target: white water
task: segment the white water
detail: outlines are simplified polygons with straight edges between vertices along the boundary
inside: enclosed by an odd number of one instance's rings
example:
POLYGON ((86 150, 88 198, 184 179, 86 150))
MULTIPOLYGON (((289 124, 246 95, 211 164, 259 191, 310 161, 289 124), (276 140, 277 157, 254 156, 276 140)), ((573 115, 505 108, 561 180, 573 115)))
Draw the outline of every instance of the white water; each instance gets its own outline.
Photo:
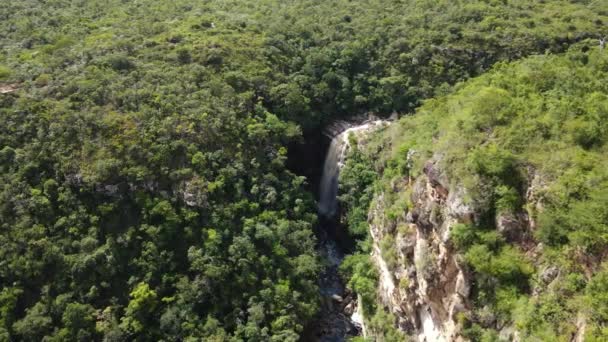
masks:
POLYGON ((422 332, 418 336, 418 341, 433 342, 445 342, 447 341, 437 326, 428 310, 431 310, 427 307, 428 308, 422 308, 418 311, 422 321, 422 332))
MULTIPOLYGON (((365 332, 361 308, 357 306, 346 315, 344 308, 347 302, 336 303, 333 298, 342 298, 345 294, 344 284, 338 273, 339 266, 344 256, 337 243, 332 238, 330 232, 334 227, 326 226, 321 234, 320 253, 327 262, 326 268, 321 275, 319 284, 321 293, 328 304, 324 309, 320 323, 320 332, 317 336, 319 342, 344 342, 348 336, 354 336, 365 332)), ((383 125, 385 121, 378 120, 351 127, 345 121, 332 125, 330 132, 334 135, 325 159, 319 190, 320 194, 318 209, 319 216, 326 219, 328 225, 336 224, 335 220, 338 213, 338 186, 340 171, 344 164, 349 147, 349 136, 353 133, 359 139, 364 134, 383 125)))
POLYGON ((362 299, 361 295, 357 295, 357 303, 356 308, 351 317, 350 318, 353 323, 357 326, 361 328, 361 332, 363 337, 367 337, 367 333, 365 325, 362 307, 362 299))
POLYGON ((386 121, 376 120, 346 129, 332 139, 324 164, 323 172, 319 189, 320 195, 318 208, 319 214, 327 218, 333 218, 337 214, 338 204, 337 196, 338 190, 339 173, 344 164, 345 158, 349 148, 349 138, 350 134, 354 134, 358 136, 378 126, 385 124, 386 121))

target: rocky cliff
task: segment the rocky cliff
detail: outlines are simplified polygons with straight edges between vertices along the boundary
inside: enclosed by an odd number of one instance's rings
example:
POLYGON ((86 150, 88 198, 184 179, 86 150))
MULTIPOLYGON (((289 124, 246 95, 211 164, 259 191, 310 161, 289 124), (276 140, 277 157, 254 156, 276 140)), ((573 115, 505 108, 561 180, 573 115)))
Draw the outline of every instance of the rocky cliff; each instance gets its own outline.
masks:
POLYGON ((394 191, 411 190, 411 208, 395 218, 388 218, 385 212, 387 205, 384 194, 380 194, 374 199, 369 217, 373 247, 372 258, 379 271, 379 296, 383 304, 393 312, 398 319, 398 327, 411 335, 417 335, 420 341, 449 341, 458 340, 457 314, 469 308, 470 279, 468 270, 449 242, 450 230, 455 223, 474 220, 476 214, 474 208, 463 203, 463 193, 457 189, 450 191, 447 186, 448 182, 433 163, 428 163, 423 175, 414 180, 404 179, 394 184, 394 191), (395 242, 390 246, 382 246, 386 240, 395 242))
MULTIPOLYGON (((496 210, 496 194, 490 191, 483 193, 484 181, 478 178, 474 194, 447 172, 442 154, 437 154, 422 164, 421 171, 386 177, 382 169, 377 170, 379 182, 386 186, 375 186, 367 218, 371 248, 370 258, 377 272, 376 293, 377 308, 393 314, 388 316, 397 329, 415 341, 462 341, 477 340, 473 334, 489 332, 490 340, 513 341, 526 341, 530 335, 525 318, 501 314, 493 304, 478 304, 483 286, 496 286, 496 291, 506 283, 520 283, 518 305, 527 310, 545 310, 544 305, 550 306, 552 299, 564 292, 575 277, 569 276, 564 266, 547 256, 547 248, 534 234, 539 225, 539 217, 544 210, 551 184, 547 176, 529 165, 521 180, 521 204, 510 210, 496 210), (499 269, 495 272, 475 268, 470 259, 471 246, 458 245, 456 234, 463 227, 486 227, 482 234, 493 236, 496 251, 487 255, 488 267, 499 269), (498 260, 500 253, 515 253, 519 258, 498 260), (500 272, 510 272, 521 280, 504 279, 500 272)), ((584 309, 573 305, 561 323, 565 334, 572 341, 584 341, 589 319, 584 309)), ((357 321, 365 335, 375 341, 394 341, 377 328, 377 321, 370 329, 364 325, 374 320, 357 307, 357 321)), ((590 256, 583 256, 577 252, 573 257, 591 280, 599 262, 590 256)), ((488 242, 477 241, 478 246, 488 242)), ((373 155, 371 147, 366 153, 373 155)))
MULTIPOLYGON (((396 324, 400 330, 420 341, 461 341, 468 340, 461 335, 463 317, 470 318, 475 315, 470 297, 473 274, 451 240, 451 232, 457 224, 475 224, 479 222, 482 209, 486 204, 483 199, 471 200, 463 187, 451 185, 446 175, 434 159, 425 164, 422 174, 414 179, 404 178, 392 182, 390 192, 406 196, 407 206, 397 215, 386 209, 392 206, 385 193, 376 194, 371 206, 368 219, 373 244, 372 259, 379 273, 378 296, 382 305, 397 317, 396 324)), ((496 215, 495 222, 497 231, 509 241, 518 245, 532 255, 537 252, 538 246, 531 241, 530 232, 535 223, 527 212, 496 215)), ((539 193, 542 188, 540 177, 535 176, 527 187, 526 198, 532 211, 540 209, 539 193)), ((500 338, 507 340, 518 340, 517 334, 508 322, 501 322, 492 319, 484 324, 502 332, 500 338)))

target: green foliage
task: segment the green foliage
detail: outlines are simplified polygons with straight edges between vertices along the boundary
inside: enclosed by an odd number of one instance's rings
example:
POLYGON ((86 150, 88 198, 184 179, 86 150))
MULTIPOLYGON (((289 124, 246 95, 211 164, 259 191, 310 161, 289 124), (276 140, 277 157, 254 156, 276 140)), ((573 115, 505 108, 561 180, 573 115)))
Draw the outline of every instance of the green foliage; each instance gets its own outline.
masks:
POLYGON ((467 224, 455 224, 450 231, 450 238, 453 243, 457 249, 462 250, 466 250, 470 247, 477 241, 477 237, 475 229, 473 225, 467 224))
POLYGON ((27 310, 25 317, 15 323, 13 326, 14 331, 26 341, 38 341, 51 332, 52 324, 52 320, 47 309, 43 303, 39 302, 27 310))
POLYGON ((389 269, 394 270, 398 265, 397 253, 395 244, 395 240, 393 236, 389 234, 384 237, 380 242, 380 248, 383 260, 387 262, 389 269))
POLYGON ((12 325, 16 319, 14 312, 19 296, 23 291, 17 288, 7 288, 9 287, 3 289, 0 293, 0 339, 4 339, 8 340, 11 332, 12 332, 12 325))
MULTIPOLYGON (((558 340, 567 340, 578 330, 577 323, 573 318, 587 311, 584 307, 580 297, 575 295, 584 287, 584 282, 579 273, 576 288, 571 287, 571 279, 560 279, 556 279, 552 285, 552 291, 546 291, 534 297, 521 297, 514 306, 513 313, 515 326, 522 334, 524 338, 545 340, 549 339, 558 340)), ((593 335, 585 331, 585 338, 589 337, 593 335)), ((572 276, 578 274, 574 273, 568 275, 568 278, 572 276)), ((588 322, 588 326, 592 326, 592 322, 588 322)))
POLYGON ((496 177, 500 179, 506 179, 512 176, 512 174, 515 170, 515 163, 514 156, 508 151, 499 149, 496 145, 491 144, 489 145, 481 146, 472 150, 468 160, 468 164, 471 171, 484 176, 492 177, 496 177))
MULTIPOLYGON (((601 340, 606 331, 601 312, 601 271, 593 277, 593 285, 586 286, 585 274, 593 273, 594 264, 601 260, 606 247, 606 207, 606 132, 605 125, 607 84, 600 80, 608 65, 607 55, 588 48, 592 42, 582 42, 562 56, 548 55, 533 57, 514 63, 497 65, 492 72, 454 87, 454 93, 425 102, 413 116, 403 117, 383 134, 381 146, 393 146, 373 156, 378 162, 372 166, 382 176, 375 186, 376 193, 382 192, 385 208, 392 208, 407 191, 399 186, 420 174, 427 161, 432 158, 449 179, 448 191, 464 190, 464 199, 478 211, 470 224, 455 224, 450 231, 450 240, 454 248, 463 255, 473 274, 472 298, 474 307, 470 321, 464 327, 464 335, 473 340, 495 340, 494 322, 513 322, 523 338, 533 340, 568 340, 577 330, 576 316, 582 312, 591 317, 589 339, 601 340), (531 232, 507 227, 504 236, 495 227, 498 217, 523 217, 524 209, 537 225, 531 232), (556 279, 545 277, 543 263, 555 264, 559 271, 556 279), (541 242, 545 245, 530 259, 532 246, 541 242), (481 319, 489 310, 491 319, 481 319), (539 295, 531 297, 532 289, 539 295)), ((399 221, 399 211, 386 210, 386 217, 389 222, 399 221)), ((434 264, 420 257, 418 270, 434 264)))
MULTIPOLYGON (((509 319, 516 307, 519 299, 526 294, 530 287, 530 280, 535 270, 532 264, 517 247, 506 244, 505 239, 495 231, 479 229, 470 224, 457 224, 451 230, 450 237, 455 247, 464 255, 464 259, 475 272, 475 295, 479 305, 491 305, 492 309, 504 319, 509 319)), ((473 324, 466 334, 477 337, 473 339, 480 339, 490 333, 473 324)))
POLYGON ((603 328, 608 324, 608 309, 605 304, 608 299, 608 267, 604 264, 599 272, 594 275, 587 285, 585 291, 586 299, 585 297, 585 302, 588 306, 592 319, 603 328))
MULTIPOLYGON (((294 340, 317 309, 317 260, 312 230, 315 220, 313 197, 305 191, 305 180, 286 169, 287 147, 328 121, 368 110, 383 115, 411 111, 425 99, 447 92, 457 83, 488 70, 494 63, 539 53, 565 51, 573 42, 598 35, 606 18, 599 1, 586 4, 562 0, 535 2, 516 0, 507 2, 399 1, 221 1, 43 1, 26 0, 3 3, 0 24, 0 80, 18 84, 20 91, 0 96, 0 339, 37 341, 44 340, 294 340), (95 332, 91 329, 91 311, 99 314, 95 332)), ((522 166, 521 153, 531 137, 552 137, 559 148, 562 137, 579 148, 559 156, 547 169, 562 170, 573 154, 592 154, 576 168, 591 176, 576 184, 566 180, 551 190, 549 213, 564 209, 585 213, 588 189, 600 184, 603 165, 590 166, 606 141, 605 83, 593 81, 607 66, 597 55, 573 52, 568 59, 538 58, 505 75, 488 76, 468 90, 484 96, 466 103, 470 117, 460 117, 466 140, 453 145, 455 153, 466 144, 477 147, 468 164, 455 157, 455 173, 475 171, 510 190, 491 192, 501 209, 516 207, 513 194, 522 190, 509 172, 522 166), (491 128, 498 138, 509 132, 504 143, 484 144, 491 128), (523 102, 537 120, 522 120, 523 102), (569 94, 578 101, 566 101, 560 94, 569 94), (531 86, 510 87, 525 82, 531 86)), ((353 164, 344 168, 342 198, 348 210, 346 221, 364 253, 368 253, 367 215, 381 161, 354 153, 353 164)), ((419 133, 400 146, 402 155, 387 170, 391 178, 418 171, 413 167, 431 149, 418 147, 420 140, 430 144, 442 124, 438 118, 449 113, 437 99, 424 106, 432 115, 399 124, 405 127, 419 121, 419 133), (411 165, 406 157, 410 148, 419 152, 411 165)), ((602 209, 592 205, 581 228, 563 223, 552 246, 572 242, 594 250, 603 246, 602 209)), ((349 267, 358 280, 353 283, 372 303, 374 282, 369 261, 360 259, 349 267)), ((407 199, 391 207, 390 216, 397 217, 407 210, 407 199)), ((541 218, 540 236, 551 230, 541 218)))
POLYGON ((358 253, 346 257, 340 266, 340 271, 345 279, 349 279, 348 286, 361 296, 362 300, 362 306, 365 316, 376 311, 376 284, 378 275, 369 255, 358 253))
POLYGON ((9 78, 11 75, 11 71, 7 66, 3 65, 0 64, 0 80, 3 80, 9 78))
POLYGON ((519 195, 515 189, 511 187, 504 185, 500 185, 496 187, 495 192, 496 199, 495 202, 495 207, 498 212, 514 212, 519 209, 520 204, 521 200, 519 195))
MULTIPOLYGON (((151 315, 154 311, 157 305, 157 295, 155 291, 151 290, 148 284, 140 283, 136 287, 130 294, 131 299, 125 311, 125 316, 122 318, 121 327, 130 334, 141 334, 147 325, 151 315)), ((151 332, 147 332, 148 335, 151 332)))
POLYGON ((502 284, 513 284, 518 287, 524 288, 528 287, 527 278, 532 274, 533 270, 531 266, 516 249, 509 246, 503 247, 497 252, 493 252, 485 245, 473 245, 466 253, 465 257, 468 263, 480 274, 489 277, 495 278, 502 284))
POLYGON ((408 340, 403 332, 397 329, 396 326, 395 317, 392 313, 388 312, 383 309, 378 309, 369 321, 369 325, 365 327, 368 328, 373 336, 378 340, 389 342, 407 341, 408 340))
POLYGON ((339 201, 343 204, 346 215, 346 224, 352 237, 364 240, 368 237, 368 225, 367 218, 369 207, 373 197, 373 185, 378 175, 373 169, 372 161, 370 157, 358 148, 356 141, 351 141, 351 149, 348 154, 347 163, 340 173, 339 201))
POLYGON ((463 315, 459 320, 462 327, 462 335, 466 338, 472 341, 489 342, 500 341, 498 334, 494 331, 490 329, 485 329, 477 323, 473 323, 465 318, 463 315))
POLYGON ((69 340, 84 341, 93 339, 95 331, 94 329, 95 323, 94 308, 87 304, 71 303, 66 306, 62 316, 62 322, 65 327, 59 334, 64 338, 69 340))

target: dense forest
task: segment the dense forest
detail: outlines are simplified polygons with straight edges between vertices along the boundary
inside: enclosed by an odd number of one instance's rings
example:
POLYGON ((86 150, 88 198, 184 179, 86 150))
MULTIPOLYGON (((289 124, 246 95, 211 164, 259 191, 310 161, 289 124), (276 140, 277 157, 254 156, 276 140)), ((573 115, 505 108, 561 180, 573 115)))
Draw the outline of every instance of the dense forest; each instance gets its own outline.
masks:
MULTIPOLYGON (((589 330, 599 340, 607 335, 608 270, 599 266, 606 252, 606 142, 608 52, 599 52, 597 39, 607 32, 608 6, 604 1, 528 0, 477 1, 389 0, 132 1, 122 0, 0 0, 0 341, 297 341, 320 307, 317 279, 324 262, 315 249, 317 216, 310 180, 288 168, 289 150, 331 121, 369 112, 384 118, 396 113, 404 118, 377 139, 382 158, 374 158, 355 148, 343 178, 344 220, 358 243, 357 252, 342 265, 350 286, 364 296, 373 326, 386 341, 406 338, 393 330, 391 318, 373 302, 374 273, 365 254, 370 251, 365 218, 373 192, 391 178, 417 172, 425 158, 441 153, 454 181, 465 184, 474 198, 488 202, 489 211, 519 209, 524 169, 531 164, 551 180, 534 238, 547 246, 544 256, 568 264, 569 279, 544 298, 531 298, 521 279, 533 279, 535 268, 489 226, 462 225, 454 242, 480 278, 475 290, 479 307, 488 307, 516 323, 522 333, 543 340, 568 334, 560 322, 584 305, 594 319, 589 330), (589 270, 572 261, 583 254, 593 259, 589 270), (404 166, 408 148, 418 151, 414 166, 404 166), (498 283, 494 297, 488 289, 498 283)), ((473 340, 489 334, 476 320, 468 320, 466 334, 473 340)))

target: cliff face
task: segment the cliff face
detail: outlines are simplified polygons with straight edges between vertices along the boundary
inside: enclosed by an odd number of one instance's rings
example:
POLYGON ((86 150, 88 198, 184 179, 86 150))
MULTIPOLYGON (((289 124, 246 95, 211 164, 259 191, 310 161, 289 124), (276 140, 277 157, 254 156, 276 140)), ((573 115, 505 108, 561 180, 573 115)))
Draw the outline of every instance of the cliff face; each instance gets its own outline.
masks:
MULTIPOLYGON (((408 208, 390 217, 386 213, 391 204, 387 202, 385 193, 378 194, 373 200, 368 218, 373 244, 372 259, 379 273, 378 294, 382 305, 396 316, 399 330, 422 341, 463 341, 459 316, 468 317, 474 316, 470 295, 474 275, 454 246, 450 238, 451 230, 458 224, 474 224, 479 222, 482 208, 488 204, 481 199, 471 201, 463 187, 454 186, 450 188, 448 178, 434 160, 427 162, 421 175, 415 179, 404 179, 393 182, 391 192, 406 194, 409 198, 408 208)), ((506 240, 516 245, 532 257, 542 251, 542 244, 536 244, 530 236, 535 223, 528 212, 522 211, 517 213, 502 214, 495 217, 495 228, 506 240)), ((542 211, 541 196, 543 185, 540 177, 536 174, 527 185, 525 200, 532 212, 542 211)), ((498 322, 494 320, 486 324, 500 331, 500 338, 507 340, 519 340, 518 333, 509 322, 498 322)), ((547 284, 556 278, 558 270, 554 267, 542 272, 543 283, 547 284)), ((539 293, 544 289, 537 287, 534 292, 539 293)), ((583 322, 576 325, 583 326, 585 321, 578 317, 583 322)))
POLYGON ((384 193, 377 196, 373 202, 369 217, 370 223, 370 232, 374 242, 372 257, 379 271, 379 295, 383 305, 390 309, 398 319, 399 328, 411 335, 417 335, 420 341, 448 341, 459 340, 457 314, 469 309, 470 278, 468 270, 449 242, 450 231, 454 224, 474 220, 476 215, 475 208, 464 203, 463 199, 464 193, 458 189, 451 191, 446 187, 447 181, 433 163, 429 162, 425 168, 423 175, 414 180, 405 180, 394 185, 395 190, 411 188, 411 209, 395 219, 389 219, 384 212, 386 207, 384 193), (387 261, 387 255, 392 253, 383 250, 382 245, 387 239, 394 240, 392 261, 387 261))

